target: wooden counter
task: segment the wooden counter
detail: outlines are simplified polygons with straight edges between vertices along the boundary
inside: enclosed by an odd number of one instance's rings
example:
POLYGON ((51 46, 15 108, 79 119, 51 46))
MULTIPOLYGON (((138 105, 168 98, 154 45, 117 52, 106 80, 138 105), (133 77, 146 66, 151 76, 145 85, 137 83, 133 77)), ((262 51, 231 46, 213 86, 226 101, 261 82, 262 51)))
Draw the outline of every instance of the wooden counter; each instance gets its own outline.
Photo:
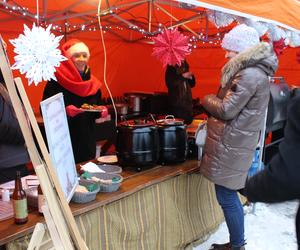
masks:
MULTIPOLYGON (((198 161, 194 160, 189 160, 184 163, 170 166, 158 166, 139 172, 137 172, 130 168, 123 169, 122 175, 124 179, 118 191, 111 193, 98 193, 96 200, 86 204, 80 204, 70 203, 71 210, 75 216, 82 214, 97 208, 121 199, 148 187, 155 184, 162 182, 176 176, 184 174, 196 172, 198 167, 198 161)), ((0 222, 0 246, 21 237, 27 235, 33 231, 36 223, 44 221, 43 217, 36 212, 29 213, 29 218, 27 223, 23 225, 15 225, 13 219, 10 219, 0 222)))

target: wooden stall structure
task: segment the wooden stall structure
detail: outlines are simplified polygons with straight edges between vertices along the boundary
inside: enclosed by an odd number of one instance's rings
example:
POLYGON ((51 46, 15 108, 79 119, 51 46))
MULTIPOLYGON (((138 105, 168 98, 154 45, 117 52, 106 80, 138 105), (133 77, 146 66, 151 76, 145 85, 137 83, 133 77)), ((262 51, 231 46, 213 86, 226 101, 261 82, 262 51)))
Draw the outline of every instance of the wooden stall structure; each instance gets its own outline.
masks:
MULTIPOLYGON (((138 244, 141 249, 180 249, 211 232, 222 219, 221 211, 216 204, 212 185, 200 175, 193 173, 197 169, 198 161, 190 161, 178 166, 159 167, 139 174, 128 174, 120 190, 113 194, 99 194, 96 200, 88 205, 79 205, 71 204, 71 208, 64 197, 53 169, 51 161, 33 113, 38 111, 44 85, 34 86, 23 85, 21 78, 13 78, 5 52, 1 45, 0 58, 1 69, 28 147, 31 159, 42 186, 50 210, 45 210, 45 216, 50 235, 46 236, 46 240, 50 238, 55 239, 53 243, 59 242, 63 249, 106 249, 131 249, 138 244), (39 154, 32 135, 33 131, 43 155, 39 154), (174 218, 179 228, 173 227, 174 218), (29 117, 30 125, 26 122, 29 117), (17 88, 21 98, 18 97, 17 88)), ((207 8, 222 10, 263 21, 270 21, 292 30, 300 31, 300 4, 295 0, 253 1, 244 1, 238 5, 233 1, 210 0, 200 1, 194 0, 176 1, 148 0, 134 1, 130 0, 122 1, 113 0, 103 1, 101 11, 102 26, 100 28, 97 21, 97 3, 92 1, 73 0, 59 1, 51 1, 43 0, 39 8, 39 23, 45 27, 53 23, 52 32, 56 35, 64 34, 66 40, 70 38, 79 38, 88 44, 92 55, 90 64, 94 74, 102 81, 104 70, 102 64, 104 52, 100 42, 100 29, 105 31, 108 55, 107 68, 107 79, 113 95, 118 96, 131 90, 146 91, 166 91, 164 83, 164 69, 158 61, 151 56, 153 43, 151 38, 159 33, 159 29, 179 27, 185 35, 200 37, 188 59, 198 82, 192 96, 201 97, 208 93, 215 92, 219 85, 220 71, 225 62, 224 54, 220 46, 221 37, 232 27, 216 27, 208 21, 207 8)), ((0 31, 6 40, 17 37, 23 30, 23 24, 30 26, 36 21, 36 1, 30 0, 1 1, 0 31)), ((31 237, 35 224, 43 221, 37 214, 31 214, 29 223, 22 227, 16 228, 10 220, 0 224, 0 244, 7 244, 10 249, 18 249, 19 243, 25 249, 28 245, 27 237, 31 237)), ((280 58, 280 67, 278 73, 291 83, 300 86, 300 74, 295 74, 300 68, 295 59, 296 48, 288 48, 280 58)), ((44 234, 44 228, 41 224, 37 224, 31 247, 39 244, 40 235, 44 234)), ((13 58, 13 50, 10 44, 8 48, 9 57, 13 58)), ((102 91, 107 97, 107 91, 102 91)))
MULTIPOLYGON (((122 175, 124 179, 119 190, 112 193, 99 193, 94 201, 84 204, 71 203, 70 206, 81 234, 89 249, 93 250, 104 249, 111 249, 115 250, 122 249, 192 249, 192 245, 202 241, 215 230, 223 219, 222 213, 215 196, 214 185, 198 173, 198 160, 189 160, 181 164, 166 166, 158 166, 139 172, 129 168, 123 170, 122 175)), ((27 249, 35 223, 43 223, 43 217, 36 212, 31 212, 28 223, 21 227, 11 224, 11 220, 6 220, 0 224, 0 245, 5 244, 8 250, 27 249)), ((47 233, 41 245, 46 248, 49 235, 47 233)))
POLYGON ((1 40, 0 53, 0 64, 2 73, 18 120, 28 149, 29 154, 47 202, 48 211, 46 207, 45 213, 51 236, 53 236, 53 243, 56 249, 66 249, 64 250, 74 249, 73 241, 77 249, 87 249, 85 242, 82 239, 66 199, 59 183, 48 152, 35 118, 22 82, 20 78, 13 79, 12 73, 10 69, 9 62, 5 52, 4 47, 1 40), (31 131, 31 127, 37 140, 43 156, 40 156, 31 131), (21 99, 21 101, 18 95, 19 92, 21 99))

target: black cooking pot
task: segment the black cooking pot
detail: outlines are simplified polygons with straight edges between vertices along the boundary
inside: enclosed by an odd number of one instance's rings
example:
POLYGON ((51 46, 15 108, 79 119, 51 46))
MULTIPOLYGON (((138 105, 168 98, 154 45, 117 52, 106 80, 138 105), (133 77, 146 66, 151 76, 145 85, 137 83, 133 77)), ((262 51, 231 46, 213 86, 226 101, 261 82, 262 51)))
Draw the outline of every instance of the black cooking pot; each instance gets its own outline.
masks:
POLYGON ((116 148, 119 161, 121 166, 133 166, 140 170, 144 166, 152 165, 156 164, 158 160, 159 148, 158 132, 154 122, 150 122, 145 120, 130 120, 122 122, 118 125, 117 130, 117 137, 116 148))
POLYGON ((159 163, 164 164, 177 163, 185 161, 187 154, 187 137, 186 126, 182 119, 176 119, 172 116, 166 116, 166 118, 161 120, 156 121, 159 137, 159 144, 160 148, 159 157, 159 163))

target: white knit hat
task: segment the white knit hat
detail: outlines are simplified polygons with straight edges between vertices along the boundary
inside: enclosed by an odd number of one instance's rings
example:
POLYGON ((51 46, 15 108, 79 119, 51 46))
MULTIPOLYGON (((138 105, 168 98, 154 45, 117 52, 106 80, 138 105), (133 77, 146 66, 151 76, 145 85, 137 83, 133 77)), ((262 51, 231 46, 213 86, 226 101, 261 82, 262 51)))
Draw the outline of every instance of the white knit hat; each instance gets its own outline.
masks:
POLYGON ((237 52, 241 52, 253 46, 258 44, 260 42, 260 38, 258 33, 255 29, 244 24, 242 24, 235 27, 229 32, 225 35, 222 41, 222 45, 221 45, 224 49, 237 52))

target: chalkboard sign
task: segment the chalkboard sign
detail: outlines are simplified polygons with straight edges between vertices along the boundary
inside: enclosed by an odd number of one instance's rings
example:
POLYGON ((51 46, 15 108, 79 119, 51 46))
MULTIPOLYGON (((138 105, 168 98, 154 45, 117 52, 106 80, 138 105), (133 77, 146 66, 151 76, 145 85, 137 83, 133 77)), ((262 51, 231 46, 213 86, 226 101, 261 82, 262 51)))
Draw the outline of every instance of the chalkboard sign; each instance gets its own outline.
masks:
POLYGON ((67 200, 70 201, 78 184, 78 181, 75 163, 72 147, 69 131, 63 96, 61 92, 45 100, 40 103, 41 107, 44 124, 48 145, 50 155, 52 162, 52 164, 55 168, 60 184, 65 195, 67 200))

